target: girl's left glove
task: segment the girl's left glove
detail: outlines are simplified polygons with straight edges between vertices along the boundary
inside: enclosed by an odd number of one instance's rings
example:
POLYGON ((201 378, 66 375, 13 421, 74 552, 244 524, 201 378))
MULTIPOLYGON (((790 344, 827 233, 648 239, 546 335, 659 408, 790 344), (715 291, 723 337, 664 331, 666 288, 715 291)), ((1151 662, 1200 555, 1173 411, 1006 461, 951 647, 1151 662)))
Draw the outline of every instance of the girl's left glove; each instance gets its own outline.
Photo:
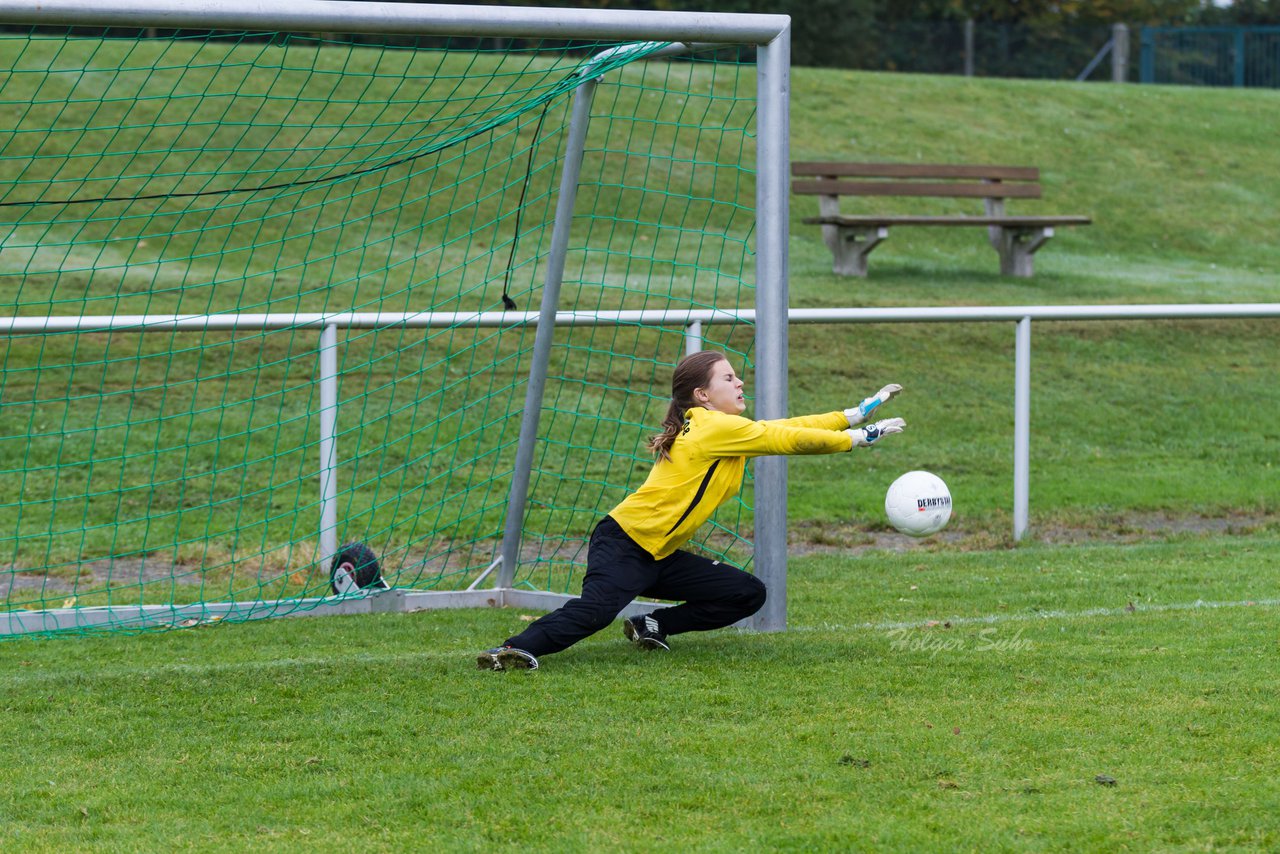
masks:
POLYGON ((880 405, 887 402, 902 391, 902 386, 897 384, 888 384, 882 388, 874 395, 863 400, 855 407, 844 410, 845 415, 851 428, 863 423, 870 414, 880 405))
POLYGON ((905 421, 901 418, 892 418, 883 420, 867 425, 843 431, 851 436, 853 443, 852 448, 870 446, 876 442, 885 435, 902 432, 905 426, 905 421))

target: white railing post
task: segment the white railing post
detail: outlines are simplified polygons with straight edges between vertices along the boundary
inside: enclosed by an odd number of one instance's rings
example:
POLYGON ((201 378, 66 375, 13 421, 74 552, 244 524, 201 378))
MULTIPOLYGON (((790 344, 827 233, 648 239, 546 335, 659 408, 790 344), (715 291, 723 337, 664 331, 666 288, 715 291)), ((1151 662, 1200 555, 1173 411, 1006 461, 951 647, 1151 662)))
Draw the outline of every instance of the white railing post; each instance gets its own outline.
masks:
POLYGON ((1014 451, 1013 516, 1013 540, 1020 541, 1028 530, 1029 510, 1029 480, 1030 402, 1031 317, 1023 317, 1017 323, 1015 351, 1014 451))
POLYGON ((319 531, 319 564, 326 568, 338 550, 337 490, 336 478, 337 458, 336 435, 338 396, 337 344, 337 325, 330 324, 323 326, 320 337, 318 383, 320 400, 319 423, 320 526, 319 531))
POLYGON ((702 349, 702 322, 698 320, 694 320, 685 327, 685 355, 691 355, 698 352, 702 349))

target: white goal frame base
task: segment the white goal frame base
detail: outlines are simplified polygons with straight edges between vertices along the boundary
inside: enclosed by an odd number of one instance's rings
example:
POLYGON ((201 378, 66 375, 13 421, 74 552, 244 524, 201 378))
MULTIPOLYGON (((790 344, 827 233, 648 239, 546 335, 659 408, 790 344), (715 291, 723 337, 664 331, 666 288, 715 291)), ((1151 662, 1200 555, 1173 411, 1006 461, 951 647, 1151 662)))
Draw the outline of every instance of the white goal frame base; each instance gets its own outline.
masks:
MULTIPOLYGON (((7 612, 0 615, 0 636, 73 629, 126 628, 139 630, 185 628, 216 623, 226 619, 241 621, 279 617, 304 617, 398 613, 456 608, 508 607, 551 612, 577 597, 565 594, 509 588, 493 588, 480 590, 446 591, 383 590, 356 597, 322 597, 291 600, 266 600, 178 605, 86 607, 7 612)), ((671 605, 657 602, 632 602, 618 614, 623 618, 642 615, 671 605)))

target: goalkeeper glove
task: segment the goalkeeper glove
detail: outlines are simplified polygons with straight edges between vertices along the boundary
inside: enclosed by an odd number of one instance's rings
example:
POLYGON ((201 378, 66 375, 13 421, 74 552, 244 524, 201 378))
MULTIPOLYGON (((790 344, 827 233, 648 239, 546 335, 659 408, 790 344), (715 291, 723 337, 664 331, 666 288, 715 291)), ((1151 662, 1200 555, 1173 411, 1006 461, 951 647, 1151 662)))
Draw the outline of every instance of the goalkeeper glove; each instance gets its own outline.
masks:
POLYGON ((897 384, 888 384, 882 388, 874 395, 863 400, 855 407, 843 410, 850 427, 855 427, 864 422, 874 409, 890 400, 902 390, 902 386, 897 384))
POLYGON ((853 442, 852 448, 870 446, 879 440, 884 435, 902 432, 905 426, 905 421, 901 418, 890 418, 860 427, 850 429, 843 431, 850 436, 853 442))

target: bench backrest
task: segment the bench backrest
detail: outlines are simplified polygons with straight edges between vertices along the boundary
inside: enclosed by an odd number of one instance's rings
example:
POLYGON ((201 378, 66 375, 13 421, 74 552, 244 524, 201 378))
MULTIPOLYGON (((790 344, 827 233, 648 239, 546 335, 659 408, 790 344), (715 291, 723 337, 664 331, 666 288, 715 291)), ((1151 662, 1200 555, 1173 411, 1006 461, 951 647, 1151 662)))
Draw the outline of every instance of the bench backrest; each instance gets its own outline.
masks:
POLYGON ((1041 197, 1038 168, 1017 166, 889 163, 792 162, 792 173, 797 179, 792 181, 792 193, 827 196, 883 196, 962 197, 993 199, 1041 197))

